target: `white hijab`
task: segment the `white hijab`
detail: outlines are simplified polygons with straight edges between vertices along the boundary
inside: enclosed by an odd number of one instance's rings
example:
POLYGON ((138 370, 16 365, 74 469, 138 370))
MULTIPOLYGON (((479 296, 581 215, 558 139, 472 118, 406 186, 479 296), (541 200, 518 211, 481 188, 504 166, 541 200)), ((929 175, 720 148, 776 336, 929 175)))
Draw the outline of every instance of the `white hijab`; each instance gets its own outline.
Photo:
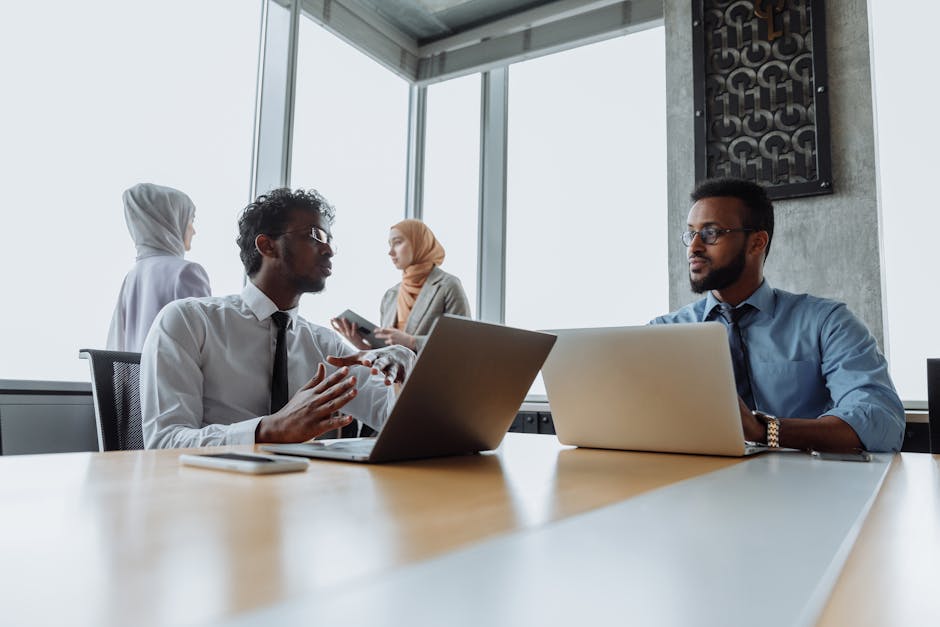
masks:
POLYGON ((134 186, 124 192, 123 197, 125 217, 128 229, 137 249, 137 260, 152 256, 168 254, 182 258, 185 253, 183 240, 188 225, 194 216, 195 206, 187 194, 172 188, 146 183, 142 183, 134 186))

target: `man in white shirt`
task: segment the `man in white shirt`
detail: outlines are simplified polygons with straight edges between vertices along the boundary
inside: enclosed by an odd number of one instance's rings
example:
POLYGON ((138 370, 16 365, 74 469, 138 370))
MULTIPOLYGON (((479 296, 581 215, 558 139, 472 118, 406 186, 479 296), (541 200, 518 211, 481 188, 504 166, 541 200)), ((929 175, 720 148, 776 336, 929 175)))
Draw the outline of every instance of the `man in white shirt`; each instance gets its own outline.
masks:
POLYGON ((408 349, 398 346, 354 353, 335 332, 298 317, 297 309, 302 293, 322 291, 331 272, 334 248, 330 231, 334 215, 332 207, 315 191, 279 189, 258 198, 245 209, 239 220, 238 245, 249 280, 240 295, 186 299, 170 303, 158 315, 144 344, 141 360, 141 401, 143 434, 146 448, 195 447, 262 442, 301 442, 346 425, 355 417, 378 431, 387 417, 395 396, 390 383, 403 381, 416 357, 408 349), (359 367, 362 377, 351 375, 350 366, 370 367, 372 375, 359 367), (334 414, 341 408, 346 416, 334 414))

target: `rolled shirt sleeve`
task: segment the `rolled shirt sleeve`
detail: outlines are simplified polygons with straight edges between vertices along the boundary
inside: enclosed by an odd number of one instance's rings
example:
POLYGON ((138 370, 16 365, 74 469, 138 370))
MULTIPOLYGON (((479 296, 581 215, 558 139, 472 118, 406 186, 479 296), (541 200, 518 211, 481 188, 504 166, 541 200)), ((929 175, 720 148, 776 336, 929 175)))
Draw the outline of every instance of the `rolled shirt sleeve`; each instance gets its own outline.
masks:
POLYGON ((822 414, 836 416, 850 425, 855 431, 866 449, 874 451, 900 450, 903 441, 905 424, 903 407, 888 373, 888 366, 874 339, 861 321, 849 312, 844 304, 838 303, 826 318, 820 329, 821 362, 820 367, 834 406, 822 414))

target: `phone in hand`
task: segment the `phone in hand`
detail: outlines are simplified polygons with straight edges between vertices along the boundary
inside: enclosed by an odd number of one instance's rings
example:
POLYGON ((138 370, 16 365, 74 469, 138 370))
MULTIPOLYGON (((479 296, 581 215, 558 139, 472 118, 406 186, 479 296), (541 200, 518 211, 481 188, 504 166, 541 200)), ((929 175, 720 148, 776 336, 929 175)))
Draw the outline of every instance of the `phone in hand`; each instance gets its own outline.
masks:
POLYGON ((829 452, 811 451, 811 455, 815 458, 823 460, 840 461, 871 462, 872 458, 871 454, 863 450, 848 452, 829 452))
POLYGON ((301 471, 305 471, 309 466, 308 460, 295 457, 246 453, 212 453, 210 454, 184 454, 179 457, 180 463, 184 465, 252 474, 269 474, 301 471))

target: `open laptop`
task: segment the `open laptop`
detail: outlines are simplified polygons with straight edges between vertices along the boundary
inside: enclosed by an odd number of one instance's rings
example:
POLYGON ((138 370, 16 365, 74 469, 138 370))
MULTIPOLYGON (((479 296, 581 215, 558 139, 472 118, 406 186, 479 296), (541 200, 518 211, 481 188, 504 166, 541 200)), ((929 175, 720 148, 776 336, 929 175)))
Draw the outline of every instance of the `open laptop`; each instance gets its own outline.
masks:
POLYGON ((384 462, 474 453, 497 448, 514 419, 536 375, 555 342, 555 335, 524 330, 448 315, 438 319, 378 437, 353 439, 323 440, 297 444, 274 444, 261 446, 263 450, 281 454, 365 462, 384 462))
POLYGON ((632 327, 551 330, 559 337, 542 370, 551 411, 558 438, 562 443, 586 447, 643 451, 739 456, 768 450, 767 446, 745 443, 726 329, 721 323, 709 322, 632 327))

